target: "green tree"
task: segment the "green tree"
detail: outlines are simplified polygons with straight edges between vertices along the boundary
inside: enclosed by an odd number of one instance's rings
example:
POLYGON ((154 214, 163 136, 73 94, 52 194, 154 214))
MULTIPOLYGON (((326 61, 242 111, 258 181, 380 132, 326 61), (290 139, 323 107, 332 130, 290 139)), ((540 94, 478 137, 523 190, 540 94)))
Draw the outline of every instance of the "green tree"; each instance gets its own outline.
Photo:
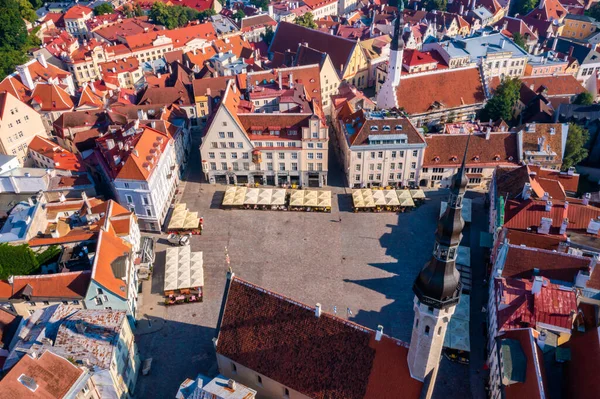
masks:
POLYGON ((134 8, 133 11, 134 15, 139 17, 144 15, 144 12, 139 3, 137 3, 134 8))
POLYGON ((39 267, 39 263, 33 251, 25 244, 17 246, 14 246, 4 243, 0 245, 0 279, 6 279, 10 276, 19 275, 27 275, 32 273, 39 267))
POLYGON ((520 32, 515 32, 513 35, 513 39, 514 43, 520 47, 525 50, 526 49, 526 45, 525 40, 523 36, 520 32))
POLYGON ((520 93, 521 81, 517 78, 507 78, 498 86, 493 96, 486 104, 482 112, 482 120, 495 120, 502 119, 506 121, 509 121, 513 119, 514 108, 519 98, 520 93))
POLYGON ((437 10, 440 11, 446 11, 447 9, 447 5, 448 1, 446 0, 426 0, 422 1, 423 6, 425 7, 427 11, 437 10))
POLYGON ((114 8, 112 4, 110 3, 102 3, 94 8, 94 14, 97 15, 111 14, 114 13, 114 8))
POLYGON ((241 21, 246 16, 242 9, 238 9, 233 15, 234 20, 239 21, 237 20, 241 21))
POLYGON ((207 19, 211 16, 216 15, 216 14, 215 10, 211 9, 207 9, 199 13, 197 18, 195 19, 199 19, 203 21, 207 19))
POLYGON ((14 0, 0 0, 0 45, 10 49, 20 49, 25 43, 27 39, 27 31, 25 23, 21 15, 19 4, 14 0))
POLYGON ((590 92, 586 91, 579 94, 578 94, 573 102, 573 104, 584 105, 589 105, 593 104, 594 100, 593 96, 590 92))
POLYGON ((32 4, 28 1, 30 0, 16 0, 17 4, 18 4, 21 17, 26 20, 30 22, 32 22, 36 21, 38 17, 34 10, 32 4))
POLYGON ((581 126, 571 123, 569 126, 568 134, 565 151, 565 155, 563 158, 562 170, 567 170, 571 167, 575 166, 588 157, 588 149, 585 148, 589 138, 589 132, 581 126))
POLYGON ((192 20, 203 19, 210 15, 214 15, 215 11, 211 9, 200 12, 188 7, 176 6, 168 6, 161 2, 155 2, 150 11, 150 18, 156 23, 164 26, 168 29, 172 29, 183 26, 192 20))
POLYGON ((298 25, 313 29, 317 28, 316 22, 315 24, 314 19, 312 12, 308 12, 304 14, 295 18, 294 23, 298 25))
POLYGON ((0 48, 0 80, 15 71, 16 66, 24 63, 28 60, 24 53, 20 50, 16 50, 4 47, 0 48))
POLYGON ((600 3, 595 3, 584 13, 587 15, 597 20, 598 22, 600 19, 600 3))
POLYGON ((532 10, 538 6, 539 0, 521 0, 517 2, 516 11, 519 15, 523 16, 527 14, 532 10))
POLYGON ((44 5, 44 1, 42 0, 28 0, 31 4, 33 9, 36 10, 40 8, 44 5))
POLYGON ((250 3, 255 7, 259 9, 266 10, 267 10, 269 3, 269 1, 267 0, 250 0, 250 3))
POLYGON ((272 27, 271 26, 267 26, 267 27, 264 34, 263 35, 263 39, 267 45, 270 45, 272 41, 274 36, 274 32, 272 27))

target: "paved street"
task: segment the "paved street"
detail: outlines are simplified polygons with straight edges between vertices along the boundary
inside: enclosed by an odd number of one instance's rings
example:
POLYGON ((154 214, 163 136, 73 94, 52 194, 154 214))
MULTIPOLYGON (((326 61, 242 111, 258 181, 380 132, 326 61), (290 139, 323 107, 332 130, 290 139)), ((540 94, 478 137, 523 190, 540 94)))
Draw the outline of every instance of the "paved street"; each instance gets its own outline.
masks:
MULTIPOLYGON (((445 198, 445 192, 429 192, 426 203, 414 211, 398 215, 391 213, 351 213, 351 197, 344 188, 333 187, 333 213, 285 212, 219 209, 225 187, 202 184, 193 172, 188 179, 182 199, 190 209, 198 211, 205 221, 204 235, 192 237, 192 249, 204 251, 205 299, 203 303, 166 307, 162 305, 162 293, 164 266, 164 245, 160 245, 152 281, 145 283, 138 342, 142 358, 154 357, 151 376, 139 376, 137 397, 173 397, 179 383, 187 377, 195 377, 198 372, 213 374, 217 372, 212 343, 226 275, 224 249, 228 248, 233 270, 239 277, 308 304, 321 303, 325 312, 333 312, 335 305, 339 316, 346 317, 346 309, 351 308, 353 321, 374 329, 381 323, 386 333, 409 342, 413 315, 411 286, 418 272, 430 256, 441 198, 445 198), (148 329, 148 317, 152 324, 148 329)), ((457 397, 464 397, 466 387, 456 383, 468 380, 468 367, 444 361, 451 377, 447 384, 457 385, 457 397)))

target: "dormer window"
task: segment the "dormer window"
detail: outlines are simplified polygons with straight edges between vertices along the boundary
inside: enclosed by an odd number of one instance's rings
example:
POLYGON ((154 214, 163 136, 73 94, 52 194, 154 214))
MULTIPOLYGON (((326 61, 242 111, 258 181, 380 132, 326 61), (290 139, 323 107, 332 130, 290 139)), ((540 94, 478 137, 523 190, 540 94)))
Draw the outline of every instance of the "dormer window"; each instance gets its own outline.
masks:
POLYGON ((435 156, 434 159, 435 162, 439 162, 440 161, 440 157, 439 156, 435 156))
POLYGON ((480 159, 478 155, 477 155, 473 157, 474 161, 479 161, 480 159))
POLYGON ((384 125, 382 129, 384 131, 390 131, 391 129, 389 125, 384 125))
POLYGON ((457 156, 452 156, 451 160, 454 162, 456 162, 458 160, 457 156))
POLYGON ((370 129, 372 131, 378 131, 378 126, 371 126, 370 129))
POLYGON ((395 130, 399 131, 403 130, 403 129, 402 125, 396 125, 395 128, 395 130))
POLYGON ((500 160, 500 156, 497 154, 496 154, 493 159, 495 160, 493 161, 498 161, 500 160))

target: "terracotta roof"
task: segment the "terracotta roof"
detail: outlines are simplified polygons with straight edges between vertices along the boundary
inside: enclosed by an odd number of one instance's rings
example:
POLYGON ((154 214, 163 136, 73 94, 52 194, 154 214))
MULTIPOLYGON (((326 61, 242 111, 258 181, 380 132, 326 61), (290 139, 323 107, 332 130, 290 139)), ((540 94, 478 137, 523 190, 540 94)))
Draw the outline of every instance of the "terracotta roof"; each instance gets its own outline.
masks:
POLYGON ((72 299, 80 299, 84 297, 88 288, 91 276, 90 271, 81 271, 79 272, 72 272, 43 275, 15 276, 13 283, 13 298, 18 299, 22 298, 22 293, 26 286, 30 287, 32 293, 31 296, 32 300, 39 298, 72 299))
POLYGON ((543 0, 540 5, 541 6, 536 7, 526 15, 527 18, 545 21, 558 20, 562 20, 568 13, 567 9, 557 0, 543 0))
POLYGON ((106 26, 102 26, 93 30, 94 34, 99 36, 109 41, 114 42, 120 39, 122 40, 129 36, 145 32, 145 29, 153 30, 157 27, 155 25, 147 21, 147 17, 144 18, 137 17, 133 18, 129 18, 121 20, 117 23, 106 26))
POLYGON ((81 94, 78 103, 77 108, 83 107, 85 106, 93 108, 101 108, 105 105, 101 96, 93 92, 91 85, 85 84, 82 90, 81 89, 81 94))
POLYGON ((37 84, 31 95, 32 104, 36 109, 36 105, 40 107, 41 111, 47 112, 62 111, 68 111, 73 109, 74 104, 68 93, 64 89, 57 85, 53 84, 37 84))
POLYGON ((537 92, 542 85, 547 89, 546 96, 573 96, 585 92, 586 90, 581 84, 573 75, 567 74, 568 75, 544 76, 535 76, 537 77, 527 76, 521 78, 522 85, 526 86, 537 92))
POLYGON ((81 160, 74 154, 63 148, 57 144, 41 136, 37 135, 36 134, 29 144, 29 150, 35 152, 53 160, 56 169, 60 170, 81 171, 85 169, 82 165, 81 160))
MULTIPOLYGON (((502 273, 502 277, 509 278, 517 278, 528 279, 532 278, 534 268, 539 270, 539 275, 554 281, 561 281, 567 283, 573 283, 577 275, 580 270, 586 271, 589 270, 592 260, 591 258, 564 253, 555 252, 541 249, 518 246, 510 244, 506 257, 502 273)), ((593 273, 588 283, 588 287, 600 289, 600 273, 593 273)))
POLYGON ((93 14, 93 10, 91 8, 79 5, 76 5, 67 10, 64 16, 64 19, 77 19, 85 17, 83 16, 88 16, 91 14, 93 14))
POLYGON ((506 237, 510 244, 517 246, 523 245, 528 247, 542 249, 552 251, 559 251, 559 246, 561 242, 564 243, 567 241, 567 237, 561 236, 541 235, 536 233, 525 232, 517 230, 506 230, 506 237))
POLYGON ((159 36, 165 36, 171 38, 173 42, 173 48, 175 49, 186 46, 184 45, 194 39, 201 39, 209 41, 216 39, 216 33, 211 22, 186 27, 169 30, 163 30, 132 35, 125 38, 128 47, 133 50, 152 46, 153 41, 159 36))
POLYGON ((85 241, 89 241, 95 239, 98 233, 88 229, 78 228, 74 228, 65 235, 60 237, 55 238, 51 237, 43 238, 38 238, 36 237, 29 240, 28 245, 32 247, 64 244, 85 241))
POLYGON ((193 88, 194 96, 208 96, 214 98, 219 97, 223 97, 228 81, 234 78, 227 76, 222 77, 195 79, 193 81, 193 88))
MULTIPOLYGON (((7 349, 14 335, 17 331, 22 317, 4 308, 0 308, 0 349, 7 349)), ((2 281, 1 283, 4 284, 9 285, 7 282, 2 281)), ((1 295, 0 293, 0 298, 8 298, 1 295)))
POLYGON ((408 352, 407 344, 384 335, 379 342, 375 340, 375 332, 359 325, 325 313, 316 318, 314 307, 307 306, 234 277, 227 291, 218 336, 217 353, 270 378, 305 395, 315 399, 334 398, 365 398, 374 399, 397 398, 399 385, 402 389, 404 398, 418 398, 423 384, 410 376, 406 359, 408 352))
POLYGON ((243 18, 241 21, 241 25, 240 30, 243 32, 247 32, 252 30, 258 28, 265 26, 276 26, 277 22, 267 14, 261 14, 255 16, 243 18))
POLYGON ((342 66, 346 67, 353 51, 356 45, 355 41, 335 36, 316 30, 309 29, 292 23, 284 22, 280 22, 277 27, 274 37, 268 52, 284 53, 289 50, 295 53, 300 43, 306 43, 312 48, 329 55, 336 70, 341 72, 342 66))
MULTIPOLYGON (((472 134, 470 140, 467 155, 467 167, 478 167, 514 164, 518 161, 517 135, 513 133, 490 133, 489 141, 484 134, 472 134)), ((456 167, 460 166, 469 135, 463 134, 430 134, 424 138, 427 144, 424 156, 423 167, 456 167)))
POLYGON ((512 339, 519 342, 526 359, 525 376, 525 381, 511 384, 504 387, 504 396, 508 399, 538 398, 547 397, 548 392, 542 351, 538 347, 535 342, 534 335, 534 330, 530 328, 518 329, 505 332, 499 339, 512 339))
POLYGON ((136 144, 131 148, 135 148, 137 155, 130 150, 127 157, 122 157, 122 165, 116 174, 116 178, 132 180, 147 180, 157 165, 159 156, 165 151, 168 144, 171 139, 166 135, 149 127, 144 127, 143 133, 139 133, 136 144), (160 151, 160 153, 157 152, 157 147, 160 151), (152 158, 153 162, 148 161, 152 158))
POLYGON ((310 98, 314 98, 321 104, 321 84, 319 76, 320 72, 318 63, 309 65, 281 68, 251 73, 247 75, 247 81, 255 87, 260 86, 278 85, 279 72, 282 76, 282 88, 290 88, 290 77, 292 77, 294 85, 302 84, 305 88, 306 92, 310 98))
POLYGON ((498 301, 497 305, 498 331, 526 327, 537 328, 538 323, 553 326, 571 331, 577 310, 577 295, 572 289, 564 289, 544 278, 540 292, 532 294, 532 281, 523 279, 502 278, 495 280, 496 297, 498 301))
POLYGON ((28 355, 23 356, 0 382, 0 390, 5 398, 29 398, 52 399, 65 397, 69 391, 83 373, 83 370, 73 365, 70 361, 47 350, 36 359, 28 355), (18 380, 23 376, 32 378, 37 387, 34 392, 18 380))
POLYGON ((566 173, 555 170, 544 168, 534 165, 528 165, 528 167, 531 171, 536 173, 537 177, 541 179, 546 179, 555 180, 559 181, 566 191, 573 192, 577 192, 578 190, 579 179, 580 175, 576 173, 570 175, 566 173))
POLYGON ((416 129, 407 117, 393 117, 381 118, 377 117, 375 113, 368 113, 361 109, 340 121, 345 125, 346 130, 350 136, 348 138, 350 145, 369 145, 369 135, 375 135, 380 136, 401 134, 406 135, 408 144, 424 144, 425 141, 423 137, 416 129))
POLYGON ((254 114, 239 114, 238 116, 242 126, 251 140, 300 140, 302 133, 302 127, 308 127, 311 114, 293 115, 264 113, 258 113, 254 114), (270 135, 268 127, 278 126, 280 131, 280 136, 270 135), (289 134, 290 130, 295 131, 294 135, 289 134), (264 135, 254 133, 260 130, 264 135))
POLYGON ((101 230, 99 234, 98 240, 92 273, 92 279, 105 288, 114 294, 123 298, 127 298, 127 285, 125 281, 120 278, 116 277, 113 271, 112 263, 122 256, 128 256, 132 249, 122 239, 116 236, 113 232, 101 230))
POLYGON ((600 329, 597 325, 584 332, 574 331, 567 345, 571 351, 571 360, 565 363, 565 393, 567 398, 588 399, 595 399, 598 393, 597 388, 597 365, 600 364, 600 329))
POLYGON ((464 69, 445 69, 438 72, 421 75, 406 75, 401 78, 397 91, 398 107, 403 109, 410 114, 421 114, 437 109, 449 109, 479 104, 485 102, 485 95, 478 67, 464 69), (420 93, 416 97, 414 93, 420 93))

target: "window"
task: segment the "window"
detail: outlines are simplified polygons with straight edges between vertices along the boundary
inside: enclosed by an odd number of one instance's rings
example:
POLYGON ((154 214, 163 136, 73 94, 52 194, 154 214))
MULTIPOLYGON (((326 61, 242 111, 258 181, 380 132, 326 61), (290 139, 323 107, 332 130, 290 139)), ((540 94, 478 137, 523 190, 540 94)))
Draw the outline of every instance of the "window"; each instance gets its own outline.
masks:
POLYGON ((30 307, 31 306, 36 306, 36 302, 32 302, 34 301, 28 303, 30 307))
POLYGON ((284 390, 283 397, 287 399, 288 397, 289 399, 290 392, 289 394, 289 389, 285 387, 284 386, 284 390))
POLYGON ((73 303, 71 304, 75 305, 79 305, 79 301, 77 300, 75 300, 71 302, 73 303))
POLYGON ((228 148, 233 148, 231 149, 235 148, 235 143, 233 142, 228 142, 228 148))
POLYGON ((233 132, 227 132, 227 136, 228 138, 232 138, 234 137, 233 132))
POLYGON ((243 143, 241 142, 237 142, 236 144, 237 148, 243 148, 243 143))
POLYGON ((239 169, 239 165, 236 163, 234 163, 232 164, 233 168, 234 171, 238 171, 239 169))
POLYGON ((323 153, 317 153, 316 155, 316 159, 323 159, 323 153))
POLYGON ((418 155, 418 150, 413 150, 413 157, 417 157, 418 155))
POLYGON ((429 336, 430 332, 430 328, 429 326, 425 326, 424 332, 426 336, 429 336))
POLYGON ((389 180, 394 180, 394 173, 390 173, 389 176, 389 180))
POLYGON ((376 176, 376 180, 379 181, 381 180, 381 174, 377 174, 376 176))
POLYGON ((383 151, 379 151, 377 155, 377 156, 379 159, 383 158, 383 151))
POLYGON ((381 171, 383 166, 380 162, 378 165, 377 163, 377 170, 380 171, 381 171))
POLYGON ((262 381, 262 377, 259 375, 257 375, 257 382, 259 386, 262 386, 263 382, 262 381))
POLYGON ((481 178, 469 178, 469 184, 477 184, 481 183, 481 178))
POLYGON ((211 142, 211 148, 218 148, 218 143, 216 142, 211 142))
POLYGON ((360 164, 356 164, 355 167, 355 171, 361 171, 361 166, 360 164))
POLYGON ((404 157, 404 151, 399 151, 399 157, 402 157, 400 158, 404 157))
POLYGON ((308 171, 314 171, 314 164, 312 163, 308 163, 307 165, 308 167, 308 171))
POLYGON ((358 175, 355 175, 355 181, 360 181, 360 175, 356 174, 358 175))
POLYGON ((147 197, 145 196, 143 196, 142 199, 143 205, 149 205, 149 201, 147 197))
POLYGON ((373 159, 375 159, 375 152, 371 152, 370 154, 370 158, 373 159))
POLYGON ((96 297, 95 300, 95 304, 99 306, 102 305, 102 299, 100 297, 96 297))
POLYGON ((307 159, 314 159, 314 153, 307 153, 307 159))
POLYGON ((267 170, 272 171, 273 169, 273 163, 267 163, 267 170))
POLYGON ((211 162, 210 165, 210 169, 213 170, 217 170, 217 166, 215 162, 211 162))
POLYGON ((314 148, 314 143, 308 143, 307 146, 307 148, 312 148, 310 149, 314 148))
POLYGON ((321 163, 317 163, 317 169, 318 171, 322 171, 323 169, 323 164, 321 163))
POLYGON ((220 152, 220 159, 226 159, 226 152, 220 152))
POLYGON ((250 169, 249 164, 248 162, 244 162, 243 164, 243 168, 246 172, 247 171, 250 169))
POLYGON ((285 171, 285 163, 279 163, 279 171, 285 171))
POLYGON ((273 154, 271 153, 266 153, 265 156, 266 154, 266 159, 273 159, 273 154))
POLYGON ((227 126, 227 122, 225 120, 223 123, 222 121, 222 126, 227 126))
POLYGON ((232 152, 231 154, 231 158, 233 159, 237 159, 237 152, 232 152))
POLYGON ((444 172, 444 168, 434 168, 432 169, 433 173, 442 173, 444 172))
POLYGON ((359 152, 355 155, 357 155, 357 159, 362 159, 362 153, 359 152))
POLYGON ((242 159, 249 159, 249 154, 247 153, 242 153, 242 159))
POLYGON ((285 159, 285 154, 284 152, 280 152, 279 154, 278 152, 278 159, 285 159))
POLYGON ((227 164, 226 162, 222 162, 221 164, 221 168, 222 170, 226 170, 228 169, 227 164))
POLYGON ((441 325, 438 329, 438 335, 441 335, 442 329, 441 325))
POLYGON ((297 171, 298 169, 298 164, 296 163, 291 163, 291 167, 292 171, 297 171))
POLYGON ((298 153, 292 153, 291 156, 292 159, 298 159, 298 153))
POLYGON ((237 365, 236 367, 235 363, 232 362, 231 365, 232 373, 237 374, 237 365))
POLYGON ((219 137, 219 138, 224 139, 225 137, 225 132, 220 132, 218 133, 219 137))
POLYGON ((209 152, 208 155, 209 155, 209 159, 215 159, 215 153, 213 152, 209 152))
POLYGON ((317 148, 322 149, 323 147, 323 143, 317 143, 317 148))
POLYGON ((126 195, 126 199, 128 204, 129 204, 133 203, 133 199, 131 195, 126 195))
POLYGON ((150 217, 152 216, 152 212, 151 209, 146 209, 147 216, 151 216, 150 217))
POLYGON ((125 182, 124 184, 124 188, 129 188, 130 187, 129 183, 125 182))
POLYGON ((411 168, 414 169, 416 168, 416 162, 411 162, 411 168))
POLYGON ((415 319, 415 328, 417 328, 419 324, 419 320, 417 319, 415 319))
POLYGON ((414 179, 415 177, 415 172, 411 172, 409 176, 410 179, 414 179))
POLYGON ((402 179, 402 175, 403 174, 399 173, 397 174, 396 175, 396 180, 400 180, 402 179))
POLYGON ((225 142, 221 142, 220 144, 219 142, 219 148, 226 148, 226 146, 227 146, 225 142))

